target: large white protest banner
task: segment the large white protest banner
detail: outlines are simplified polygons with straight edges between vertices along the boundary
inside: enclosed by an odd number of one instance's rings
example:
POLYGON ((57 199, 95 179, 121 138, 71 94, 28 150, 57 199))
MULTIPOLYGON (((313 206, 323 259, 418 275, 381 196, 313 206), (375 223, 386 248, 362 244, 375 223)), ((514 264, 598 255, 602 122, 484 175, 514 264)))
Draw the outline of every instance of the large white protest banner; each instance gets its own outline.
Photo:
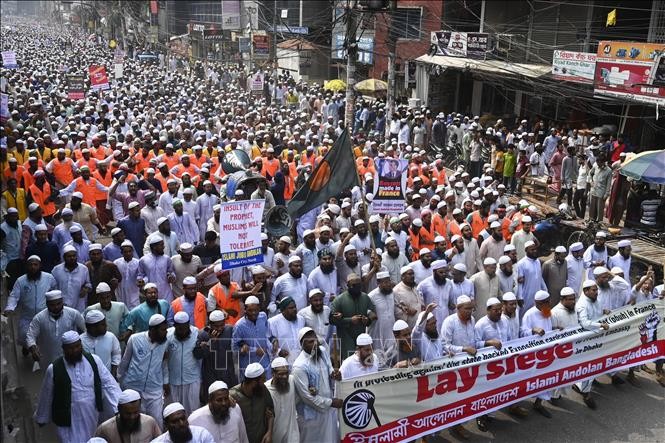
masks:
POLYGON ((222 259, 222 270, 231 269, 261 263, 263 259, 261 244, 261 224, 265 200, 249 200, 220 203, 220 248, 222 259))
POLYGON ((616 310, 604 317, 610 326, 608 330, 589 331, 579 328, 553 331, 542 336, 533 336, 509 342, 500 350, 485 347, 474 356, 460 355, 431 362, 407 369, 393 369, 344 381, 337 386, 338 397, 345 400, 340 412, 340 429, 342 442, 391 442, 412 441, 420 437, 488 413, 539 393, 603 374, 641 364, 665 356, 665 327, 662 320, 665 313, 665 300, 654 300, 616 310))

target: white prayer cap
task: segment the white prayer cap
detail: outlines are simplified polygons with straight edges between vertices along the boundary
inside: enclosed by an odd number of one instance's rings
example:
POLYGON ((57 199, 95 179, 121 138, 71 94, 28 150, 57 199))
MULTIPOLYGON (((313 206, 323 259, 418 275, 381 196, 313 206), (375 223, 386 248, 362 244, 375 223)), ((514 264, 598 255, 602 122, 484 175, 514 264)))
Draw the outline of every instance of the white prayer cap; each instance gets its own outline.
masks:
POLYGON ((219 204, 215 204, 213 207, 213 211, 216 211, 221 209, 221 205, 219 204))
POLYGON ((409 215, 405 213, 401 213, 398 218, 401 220, 405 220, 405 219, 409 218, 409 215))
POLYGON ((228 386, 224 381, 218 380, 209 385, 208 392, 209 395, 213 393, 214 392, 221 390, 228 390, 228 386))
POLYGON ((490 265, 496 265, 497 263, 497 262, 494 258, 490 257, 484 258, 483 265, 487 266, 490 265))
POLYGON ((128 404, 141 399, 140 394, 136 391, 132 389, 127 389, 123 391, 122 392, 118 398, 118 405, 128 404))
POLYGON ((521 220, 523 224, 524 223, 530 223, 532 222, 532 218, 531 217, 527 215, 528 216, 523 216, 521 220))
POLYGON ((178 311, 174 316, 174 322, 177 324, 181 324, 188 323, 189 321, 189 315, 184 311, 178 311))
POLYGON ((631 246, 631 241, 627 239, 623 239, 625 240, 620 240, 617 245, 618 245, 619 248, 627 247, 631 246))
POLYGON ((157 235, 154 235, 150 237, 148 242, 150 246, 151 245, 154 245, 160 242, 163 242, 163 240, 161 236, 157 235))
POLYGON ((356 344, 357 346, 361 346, 372 345, 373 341, 370 335, 366 333, 361 333, 356 339, 356 344))
POLYGON ((516 295, 512 292, 505 292, 507 293, 503 294, 502 299, 504 302, 511 301, 515 301, 517 300, 516 295))
POLYGON ((341 206, 342 209, 344 209, 351 206, 351 203, 347 201, 344 201, 341 206))
POLYGON ((606 238, 607 236, 607 234, 603 231, 598 231, 595 237, 598 238, 606 238))
POLYGON ((385 245, 387 245, 394 242, 395 244, 397 241, 396 237, 388 236, 385 241, 385 245))
MULTIPOLYGON (((7 214, 18 214, 18 209, 13 207, 11 207, 7 209, 7 214)), ((39 225, 37 226, 41 226, 43 225, 39 225)), ((36 231, 36 228, 35 229, 36 231)))
POLYGON ((251 266, 251 271, 252 275, 259 275, 264 273, 264 269, 261 265, 251 266))
POLYGON ((94 324, 99 322, 105 319, 104 315, 101 311, 94 309, 86 313, 85 318, 85 323, 90 324, 94 324))
POLYGON ((128 209, 130 210, 136 207, 138 207, 141 205, 137 202, 135 201, 128 203, 128 209))
POLYGON ((364 225, 364 221, 361 219, 359 219, 354 222, 354 226, 358 227, 359 226, 364 225))
POLYGON ((369 222, 372 223, 377 223, 381 221, 381 217, 377 214, 374 214, 369 217, 369 222))
POLYGON ((456 263, 453 267, 455 270, 466 273, 467 271, 466 265, 463 263, 456 263))
POLYGON ((260 235, 261 241, 268 240, 268 236, 267 234, 262 232, 260 235))
POLYGON ((149 322, 149 326, 151 327, 159 325, 166 321, 165 317, 163 315, 159 314, 154 314, 150 317, 149 322))
POLYGON ((575 291, 573 288, 569 287, 563 287, 560 292, 560 294, 562 297, 566 296, 575 295, 575 291))
POLYGON ((555 248, 555 252, 558 253, 566 253, 567 251, 565 247, 560 245, 555 248))
POLYGON ((420 248, 419 254, 420 256, 431 253, 431 250, 428 248, 422 248, 421 250, 420 248))
POLYGON ((537 301, 542 301, 547 299, 551 296, 550 295, 547 291, 541 290, 540 290, 536 292, 534 298, 537 301))
POLYGON ((305 335, 310 332, 313 332, 313 329, 310 327, 302 327, 298 332, 298 342, 300 343, 305 335))
POLYGON ((303 235, 303 238, 307 237, 307 236, 315 234, 315 231, 310 229, 308 229, 304 231, 302 237, 303 235))
POLYGON ((62 293, 60 290, 50 290, 52 291, 48 291, 45 293, 45 297, 47 301, 52 301, 56 300, 61 299, 63 298, 62 293))
POLYGON ((31 203, 28 207, 29 212, 33 212, 38 209, 40 208, 39 204, 35 203, 31 203))
POLYGON ((507 244, 509 245, 504 246, 504 253, 509 252, 517 250, 516 249, 515 245, 511 244, 507 244))
POLYGON ((461 238, 463 237, 457 234, 456 234, 451 237, 451 243, 454 243, 461 238))
POLYGON ((255 296, 250 296, 246 298, 244 303, 245 303, 246 307, 248 305, 258 305, 260 304, 259 299, 255 296))
POLYGON ((145 292, 150 289, 157 289, 157 287, 155 283, 150 282, 146 284, 145 284, 143 288, 145 292))
POLYGON ((291 255, 293 256, 289 257, 288 264, 296 263, 297 262, 301 262, 302 260, 299 256, 295 255, 291 255))
POLYGON ((313 288, 315 289, 311 289, 308 294, 308 298, 311 298, 317 295, 323 295, 323 292, 318 288, 313 288))
POLYGON ((159 219, 158 217, 156 224, 157 222, 157 226, 159 226, 163 223, 169 219, 166 217, 160 217, 159 219))
POLYGON ((61 335, 62 345, 66 345, 74 343, 81 340, 79 334, 75 331, 70 330, 61 335))
POLYGON ((501 304, 501 302, 498 298, 494 297, 492 297, 488 299, 486 303, 486 307, 489 307, 494 305, 501 304))
POLYGON ((439 209, 447 207, 447 203, 444 201, 440 201, 437 205, 437 209, 439 209))
POLYGON ((41 258, 37 255, 32 255, 26 260, 27 262, 32 261, 36 261, 41 262, 41 258))
POLYGON ((179 252, 182 253, 189 253, 193 252, 193 245, 189 243, 182 243, 179 248, 179 252))
POLYGON ((582 285, 583 288, 585 289, 591 287, 597 286, 596 282, 592 280, 585 280, 582 285))
POLYGON ((422 220, 419 218, 415 218, 417 219, 414 219, 412 223, 413 223, 414 226, 422 227, 422 220))
POLYGON ((196 285, 197 283, 196 278, 192 276, 188 276, 184 278, 182 284, 185 285, 196 285))
POLYGON ((392 328, 393 332, 398 332, 403 330, 409 328, 407 322, 401 319, 400 319, 396 321, 395 322, 392 328))
POLYGON ((525 249, 531 247, 531 246, 535 246, 535 242, 531 240, 530 240, 526 242, 525 241, 524 247, 525 249))
POLYGON ((291 243, 291 238, 288 236, 283 236, 279 238, 279 240, 286 243, 290 245, 291 243))
POLYGON ((595 268, 594 267, 593 274, 595 276, 597 276, 605 274, 610 272, 610 270, 603 266, 599 266, 595 268))
MULTIPOLYGON (((34 231, 37 232, 41 232, 48 231, 48 229, 46 225, 42 224, 39 224, 35 226, 34 231)), ((14 208, 8 208, 11 209, 16 209, 14 208)), ((9 214, 9 209, 8 212, 9 214)))
POLYGON ((400 275, 402 275, 407 272, 412 270, 412 269, 410 265, 406 265, 406 266, 401 267, 400 271, 400 275))
POLYGON ((80 232, 82 231, 81 227, 78 224, 70 226, 69 231, 71 233, 75 233, 80 232))
POLYGON ((611 268, 610 272, 614 275, 623 274, 624 270, 621 267, 615 266, 611 268))
POLYGON ((346 245, 344 249, 344 254, 351 251, 356 251, 356 247, 353 245, 346 245))
POLYGON ((181 403, 177 402, 173 402, 175 403, 171 403, 164 408, 163 414, 163 418, 166 419, 166 418, 174 413, 181 411, 185 411, 184 407, 181 403))
POLYGON ((83 194, 81 192, 77 191, 73 193, 72 193, 71 197, 74 198, 76 198, 83 199, 83 194))
POLYGON ((254 379, 260 377, 264 372, 265 371, 263 367, 260 363, 254 362, 256 363, 252 363, 247 366, 244 372, 245 378, 250 379, 254 379))
POLYGON ((211 322, 215 322, 225 320, 226 316, 224 312, 220 310, 213 310, 209 315, 209 319, 211 322))
POLYGON ((276 357, 271 363, 271 368, 289 367, 289 363, 288 362, 285 358, 281 357, 276 357))
POLYGON ((511 262, 511 258, 506 255, 504 255, 500 257, 498 263, 500 265, 507 264, 505 263, 511 262))
POLYGON ((92 243, 91 245, 90 243, 88 250, 91 251, 99 250, 100 252, 102 249, 102 245, 98 243, 92 243))
POLYGON ((387 278, 391 277, 390 276, 389 272, 385 271, 381 271, 376 274, 376 278, 377 280, 381 280, 387 278))
POLYGON ((325 225, 320 228, 320 232, 332 232, 332 230, 329 226, 325 225))
POLYGON ((329 206, 328 204, 328 209, 334 214, 339 214, 341 207, 335 204, 330 204, 329 206))
POLYGON ((572 252, 576 252, 582 250, 584 247, 583 243, 579 242, 577 242, 570 245, 570 251, 572 252))
POLYGON ((472 301, 470 297, 467 295, 461 295, 457 297, 456 301, 456 305, 458 306, 464 304, 469 303, 472 301))
POLYGON ((121 230, 123 229, 116 227, 112 229, 110 234, 112 235, 110 236, 114 236, 119 233, 123 231, 121 230))
POLYGON ((434 243, 444 242, 445 240, 445 238, 444 237, 439 235, 440 236, 436 236, 434 240, 434 243))
POLYGON ((498 222, 498 221, 494 221, 490 224, 490 228, 493 229, 499 228, 501 227, 501 223, 498 222))
POLYGON ((97 285, 96 289, 96 293, 101 293, 110 292, 111 290, 110 286, 105 282, 101 282, 97 285))

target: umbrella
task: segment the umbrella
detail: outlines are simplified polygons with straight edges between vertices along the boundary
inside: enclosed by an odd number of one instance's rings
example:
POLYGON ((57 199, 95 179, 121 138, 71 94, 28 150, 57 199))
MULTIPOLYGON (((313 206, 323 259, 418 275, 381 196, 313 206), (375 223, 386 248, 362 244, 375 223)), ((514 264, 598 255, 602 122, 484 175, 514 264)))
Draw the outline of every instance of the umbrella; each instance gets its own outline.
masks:
POLYGON ((375 79, 367 79, 355 84, 355 90, 365 94, 373 94, 379 92, 385 93, 387 91, 388 87, 387 83, 381 80, 375 79))
POLYGON ((333 79, 335 80, 330 80, 325 82, 324 85, 324 89, 336 92, 344 91, 346 88, 346 83, 343 81, 339 79, 333 79))
POLYGON ((625 161, 621 167, 620 173, 630 178, 643 181, 648 183, 665 184, 665 150, 658 150, 656 151, 648 151, 640 153, 625 161))

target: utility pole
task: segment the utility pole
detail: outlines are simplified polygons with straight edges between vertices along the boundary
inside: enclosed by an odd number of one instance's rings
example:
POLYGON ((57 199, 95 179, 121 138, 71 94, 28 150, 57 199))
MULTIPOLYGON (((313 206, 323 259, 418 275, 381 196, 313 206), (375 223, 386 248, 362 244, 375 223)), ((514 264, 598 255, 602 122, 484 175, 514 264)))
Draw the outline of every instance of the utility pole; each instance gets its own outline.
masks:
POLYGON ((387 38, 388 54, 388 74, 387 78, 388 82, 387 97, 386 121, 384 134, 385 133, 385 141, 389 143, 391 121, 395 108, 395 91, 396 57, 396 34, 392 30, 395 17, 397 3, 396 0, 390 0, 388 14, 390 19, 387 26, 388 40, 387 38))
POLYGON ((481 5, 480 23, 479 28, 479 33, 483 33, 484 32, 485 18, 486 0, 482 0, 481 5))
POLYGON ((253 34, 253 30, 251 16, 256 12, 256 8, 252 7, 248 7, 247 10, 248 16, 250 17, 248 21, 249 32, 250 48, 250 55, 248 63, 248 79, 252 71, 253 65, 254 49, 253 34))
POLYGON ((276 37, 277 33, 276 29, 277 15, 277 0, 274 0, 272 29, 273 31, 272 39, 274 59, 273 84, 273 88, 272 99, 273 103, 276 103, 279 72, 278 69, 278 61, 276 49, 276 37))
POLYGON ((357 12, 354 8, 355 4, 355 0, 348 0, 347 5, 346 39, 347 53, 347 82, 345 116, 345 124, 351 134, 353 132, 355 108, 355 97, 354 86, 356 82, 355 76, 357 52, 357 43, 356 38, 357 22, 355 14, 357 12))

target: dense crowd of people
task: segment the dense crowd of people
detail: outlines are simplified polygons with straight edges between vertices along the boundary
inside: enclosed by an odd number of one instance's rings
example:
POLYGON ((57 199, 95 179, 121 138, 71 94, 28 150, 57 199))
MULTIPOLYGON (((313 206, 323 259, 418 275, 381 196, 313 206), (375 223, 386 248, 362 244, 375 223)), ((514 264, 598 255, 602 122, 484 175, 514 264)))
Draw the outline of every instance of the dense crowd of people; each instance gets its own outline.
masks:
MULTIPOLYGON (((251 95, 241 68, 197 63, 176 70, 176 63, 147 64, 126 57, 123 76, 104 91, 87 91, 84 99, 68 99, 66 74, 85 73, 90 64, 112 65, 114 54, 101 39, 91 39, 76 30, 37 26, 2 27, 2 48, 16 51, 20 67, 4 70, 11 114, 1 133, 2 192, 2 261, 9 295, 3 311, 17 320, 17 344, 44 376, 34 417, 38 425, 55 424, 60 442, 338 442, 337 410, 343 401, 335 396, 334 382, 391 368, 405 368, 490 346, 499 349, 512 340, 566 328, 608 329, 601 317, 615 308, 665 296, 653 271, 632 275, 630 240, 622 240, 612 255, 605 244, 607 233, 599 230, 592 245, 558 246, 550 259, 539 260, 539 242, 533 231, 539 209, 518 197, 524 175, 549 175, 558 194, 583 218, 588 200, 591 219, 603 220, 605 202, 613 193, 611 164, 623 159, 624 142, 554 129, 547 135, 541 123, 522 120, 512 127, 499 120, 484 128, 478 117, 437 114, 401 105, 388 121, 382 103, 359 102, 352 128, 357 167, 362 183, 295 219, 291 235, 275 236, 264 226, 261 265, 225 270, 221 265, 219 215, 221 201, 265 198, 267 210, 288 203, 344 131, 344 96, 282 77, 270 81, 265 95, 251 95), (408 159, 406 205, 399 215, 373 213, 374 159, 408 159), (254 192, 227 192, 229 177, 223 169, 226 154, 236 149, 248 154, 250 171, 261 177, 254 192), (462 147, 467 166, 452 171, 426 149, 428 145, 462 147)), ((553 417, 545 402, 558 403, 565 388, 537 396, 533 410, 547 418, 553 417)), ((572 386, 591 410, 596 408, 590 380, 572 386)), ((655 222, 660 199, 656 194, 643 214, 644 223, 655 222)), ((627 375, 610 374, 612 384, 640 384, 632 368, 627 375)), ((641 366, 665 387, 662 359, 653 368, 641 366)), ((523 406, 512 406, 508 412, 520 418, 529 413, 523 406)), ((470 434, 461 424, 451 430, 462 439, 470 434)), ((480 431, 489 429, 486 416, 476 419, 480 431)), ((617 204, 608 206, 610 222, 616 216, 617 204)))

